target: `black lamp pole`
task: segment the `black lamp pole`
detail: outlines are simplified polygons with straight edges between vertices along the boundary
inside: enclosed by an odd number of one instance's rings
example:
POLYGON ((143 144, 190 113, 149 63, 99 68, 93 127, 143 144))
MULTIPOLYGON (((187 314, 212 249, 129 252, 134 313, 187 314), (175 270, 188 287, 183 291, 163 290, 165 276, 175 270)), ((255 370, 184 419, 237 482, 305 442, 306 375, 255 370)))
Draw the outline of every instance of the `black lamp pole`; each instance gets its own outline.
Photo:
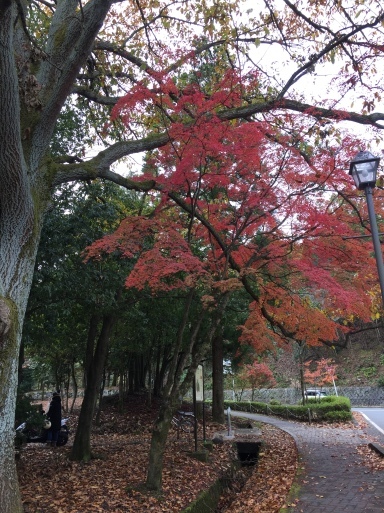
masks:
POLYGON ((372 191, 372 187, 368 184, 365 188, 365 193, 367 202, 369 218, 371 227, 371 231, 374 248, 375 256, 379 279, 383 304, 384 306, 384 266, 381 246, 376 218, 374 207, 372 191))
POLYGON ((349 172, 352 176, 358 189, 360 190, 364 190, 367 202, 369 218, 376 262, 378 273, 383 303, 384 307, 384 266, 381 246, 378 229, 373 200, 373 189, 376 184, 376 176, 380 158, 376 157, 369 152, 360 151, 350 163, 350 170, 349 172))

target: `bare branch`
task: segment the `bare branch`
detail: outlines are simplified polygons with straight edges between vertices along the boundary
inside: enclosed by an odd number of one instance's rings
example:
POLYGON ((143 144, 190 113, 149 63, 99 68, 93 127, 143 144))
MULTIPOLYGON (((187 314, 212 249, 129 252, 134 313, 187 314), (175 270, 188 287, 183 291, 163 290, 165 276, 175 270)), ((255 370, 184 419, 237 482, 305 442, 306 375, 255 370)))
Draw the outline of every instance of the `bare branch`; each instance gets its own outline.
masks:
POLYGON ((98 178, 104 178, 125 187, 143 191, 148 190, 154 187, 154 182, 139 183, 125 178, 117 173, 110 171, 110 166, 120 159, 128 155, 148 151, 163 146, 169 142, 169 136, 166 134, 158 135, 136 141, 120 142, 114 144, 102 151, 95 157, 84 163, 56 164, 56 170, 55 177, 52 184, 55 187, 63 183, 78 180, 83 181, 98 178))

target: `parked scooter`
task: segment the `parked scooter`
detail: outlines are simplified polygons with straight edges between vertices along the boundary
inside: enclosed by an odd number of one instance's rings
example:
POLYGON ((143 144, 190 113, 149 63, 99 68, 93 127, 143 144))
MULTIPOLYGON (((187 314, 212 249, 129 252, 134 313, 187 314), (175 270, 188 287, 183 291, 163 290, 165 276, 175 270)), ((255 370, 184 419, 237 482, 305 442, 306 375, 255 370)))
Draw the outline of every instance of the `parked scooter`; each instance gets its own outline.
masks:
MULTIPOLYGON (((51 426, 50 420, 46 419, 41 429, 28 427, 26 422, 23 423, 16 428, 16 434, 21 436, 24 442, 29 443, 44 443, 47 441, 48 431, 51 426)), ((64 446, 68 442, 69 432, 68 425, 67 427, 68 418, 61 419, 61 428, 58 435, 57 446, 64 446)))

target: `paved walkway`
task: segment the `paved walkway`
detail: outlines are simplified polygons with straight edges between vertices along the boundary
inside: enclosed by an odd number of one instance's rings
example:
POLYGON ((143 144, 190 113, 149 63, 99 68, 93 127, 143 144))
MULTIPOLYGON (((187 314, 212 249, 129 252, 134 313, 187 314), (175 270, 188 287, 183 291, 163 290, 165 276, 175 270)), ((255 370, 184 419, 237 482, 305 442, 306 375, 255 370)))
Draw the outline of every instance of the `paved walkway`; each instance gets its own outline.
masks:
POLYGON ((297 506, 290 511, 297 513, 384 513, 384 471, 373 471, 362 463, 362 460, 356 449, 358 445, 365 445, 374 440, 384 446, 384 436, 372 427, 363 430, 358 428, 352 429, 344 429, 333 427, 317 427, 295 422, 281 420, 277 418, 255 414, 246 414, 231 411, 231 415, 237 415, 272 424, 291 434, 295 439, 299 454, 299 472, 295 482, 299 488, 297 506))

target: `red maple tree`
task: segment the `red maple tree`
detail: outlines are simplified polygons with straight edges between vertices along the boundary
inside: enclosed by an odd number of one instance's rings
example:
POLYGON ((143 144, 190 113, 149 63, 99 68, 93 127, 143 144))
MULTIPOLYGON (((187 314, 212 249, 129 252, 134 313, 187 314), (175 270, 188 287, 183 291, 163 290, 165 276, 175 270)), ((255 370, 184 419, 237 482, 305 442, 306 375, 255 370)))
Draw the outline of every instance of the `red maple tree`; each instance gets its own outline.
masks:
MULTIPOLYGON (((309 121, 298 114, 265 115, 265 122, 224 119, 220 114, 222 108, 241 105, 241 93, 257 87, 259 77, 254 73, 242 77, 229 70, 208 94, 198 83, 179 86, 165 74, 155 73, 153 88, 148 81, 139 84, 116 105, 114 116, 120 115, 129 126, 136 108, 150 104, 161 112, 172 142, 148 155, 143 175, 136 177, 138 181, 153 179, 153 196, 157 202, 156 216, 164 209, 184 210, 189 217, 187 222, 175 213, 164 227, 175 241, 177 232, 192 236, 211 249, 204 256, 206 267, 211 255, 214 259, 216 270, 220 261, 221 271, 231 267, 239 281, 246 287, 255 301, 251 308, 249 324, 256 323, 261 333, 259 340, 265 339, 261 326, 266 320, 278 327, 279 335, 292 336, 311 343, 335 338, 337 325, 331 319, 369 318, 371 304, 366 301, 367 293, 372 287, 372 275, 358 275, 361 258, 367 259, 366 241, 344 239, 360 230, 348 198, 355 194, 345 172, 346 165, 359 144, 347 137, 341 145, 322 145, 317 131, 305 143, 299 132, 309 132, 309 121), (302 321, 310 315, 313 322, 302 321)), ((146 259, 140 257, 127 284, 133 286, 144 273, 156 280, 159 271, 149 264, 157 259, 156 254, 146 252, 146 259)), ((369 257, 369 266, 374 275, 374 260, 369 257)), ((169 271, 174 268, 174 259, 168 259, 169 271)), ((251 332, 245 327, 243 338, 249 338, 251 332)), ((265 338, 274 337, 268 329, 265 338)))
POLYGON ((152 77, 152 88, 148 81, 137 84, 116 106, 114 116, 120 115, 129 128, 135 121, 134 113, 150 106, 156 114, 156 121, 166 128, 170 142, 148 154, 142 174, 135 178, 140 188, 147 183, 148 215, 127 218, 115 233, 93 244, 88 251, 89 256, 99 257, 102 252, 117 252, 124 258, 131 258, 133 267, 125 285, 141 290, 144 286, 155 292, 178 288, 194 290, 197 285, 203 286, 202 302, 214 296, 215 289, 225 293, 243 286, 251 298, 248 318, 241 330, 240 341, 251 345, 259 352, 292 339, 311 346, 336 340, 356 317, 365 320, 370 318, 371 304, 367 294, 372 290, 375 261, 367 249, 368 240, 347 238, 361 233, 365 226, 363 217, 357 217, 349 199, 356 194, 345 170, 359 144, 347 137, 341 142, 335 139, 322 144, 317 129, 310 136, 310 122, 299 114, 268 112, 262 122, 249 119, 232 119, 229 108, 225 117, 220 113, 222 108, 241 104, 241 91, 257 88, 258 74, 241 76, 228 71, 209 93, 197 84, 180 87, 164 73, 152 77), (366 261, 369 272, 361 273, 361 260, 366 261), (307 134, 306 141, 300 134, 307 134))
POLYGON ((312 361, 305 362, 304 367, 305 367, 304 374, 305 381, 311 385, 315 386, 320 387, 328 385, 333 385, 337 378, 336 373, 336 367, 337 367, 331 359, 323 358, 317 361, 312 361))
POLYGON ((260 363, 256 361, 251 364, 245 364, 242 369, 240 375, 250 386, 252 391, 252 395, 251 400, 254 401, 254 393, 256 389, 263 388, 272 388, 277 384, 272 372, 266 363, 260 363))

